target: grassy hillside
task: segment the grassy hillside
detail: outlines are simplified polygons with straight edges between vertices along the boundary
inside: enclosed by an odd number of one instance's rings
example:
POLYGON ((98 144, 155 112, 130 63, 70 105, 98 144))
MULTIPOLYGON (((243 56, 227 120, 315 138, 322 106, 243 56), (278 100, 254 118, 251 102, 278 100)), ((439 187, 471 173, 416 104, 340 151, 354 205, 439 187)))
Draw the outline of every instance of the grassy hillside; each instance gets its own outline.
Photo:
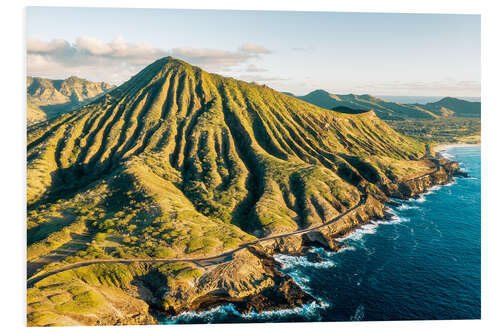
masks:
MULTIPOLYGON (((414 177, 432 171, 435 164, 420 159, 427 152, 423 143, 398 134, 372 112, 349 114, 323 109, 266 87, 208 73, 181 61, 168 57, 154 62, 124 84, 76 111, 29 127, 27 140, 28 270, 30 275, 69 263, 95 258, 206 257, 236 248, 240 244, 268 235, 274 235, 323 224, 358 204, 361 196, 368 193, 380 198, 385 197, 382 190, 386 184, 414 177)), ((67 297, 78 295, 65 292, 61 307, 74 307, 67 297)))
POLYGON ((93 82, 73 76, 63 80, 53 80, 27 76, 27 123, 30 125, 55 117, 63 113, 69 112, 92 100, 113 88, 115 86, 102 82, 93 82))
POLYGON ((52 249, 64 241, 45 246, 49 235, 82 222, 93 233, 102 233, 101 239, 114 239, 107 248, 107 255, 115 255, 111 249, 128 249, 136 254, 154 256, 160 251, 173 255, 216 253, 250 238, 302 228, 335 216, 356 203, 361 193, 371 188, 370 184, 386 182, 394 172, 389 172, 391 160, 417 159, 426 152, 422 144, 399 135, 371 112, 351 115, 328 111, 277 92, 269 88, 207 73, 186 63, 165 57, 149 66, 129 81, 93 103, 75 112, 30 128, 28 132, 28 239, 32 240, 29 251, 40 248, 52 249), (387 158, 381 166, 372 166, 364 161, 374 156, 387 158), (146 235, 148 242, 137 242, 138 238, 146 235))

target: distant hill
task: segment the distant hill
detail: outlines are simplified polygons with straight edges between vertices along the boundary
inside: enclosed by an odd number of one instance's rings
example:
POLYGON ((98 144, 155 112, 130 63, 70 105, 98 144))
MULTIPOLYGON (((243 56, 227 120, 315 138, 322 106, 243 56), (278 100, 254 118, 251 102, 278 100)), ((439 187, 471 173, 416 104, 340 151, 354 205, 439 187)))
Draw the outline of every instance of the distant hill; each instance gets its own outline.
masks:
POLYGON ((442 115, 452 115, 456 117, 480 118, 481 114, 481 102, 472 102, 450 97, 446 97, 436 102, 423 104, 412 104, 418 107, 424 108, 434 113, 442 115))
POLYGON ((100 96, 116 86, 102 82, 94 82, 73 76, 63 80, 54 80, 28 76, 27 79, 27 124, 30 125, 50 119, 63 113, 69 112, 91 101, 100 96))
POLYGON ((360 95, 351 94, 343 95, 338 95, 330 93, 324 90, 316 90, 304 96, 294 96, 297 98, 326 109, 334 109, 340 107, 346 107, 351 109, 372 110, 383 120, 430 120, 448 116, 463 117, 480 117, 480 102, 470 102, 454 98, 447 97, 437 102, 424 104, 405 104, 392 102, 366 94, 360 95))

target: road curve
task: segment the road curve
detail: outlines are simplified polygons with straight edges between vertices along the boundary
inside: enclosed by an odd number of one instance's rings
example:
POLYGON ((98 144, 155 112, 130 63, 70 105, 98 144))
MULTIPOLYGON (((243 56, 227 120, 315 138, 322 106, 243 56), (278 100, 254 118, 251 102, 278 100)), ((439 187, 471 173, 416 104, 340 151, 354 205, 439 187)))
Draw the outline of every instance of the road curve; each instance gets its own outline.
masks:
POLYGON ((27 288, 31 288, 36 283, 47 277, 61 272, 95 264, 108 263, 133 263, 137 262, 144 263, 162 263, 185 262, 190 262, 203 267, 222 263, 231 259, 233 254, 249 246, 257 244, 261 242, 289 236, 303 234, 323 228, 336 222, 340 219, 352 213, 366 202, 367 196, 362 195, 357 205, 353 207, 324 224, 317 226, 288 233, 270 236, 262 238, 242 244, 236 249, 220 254, 216 256, 199 258, 141 258, 119 259, 99 259, 81 262, 69 265, 32 277, 27 280, 27 288))
MULTIPOLYGON (((324 224, 317 226, 288 233, 270 236, 258 239, 254 241, 245 243, 233 250, 220 254, 216 256, 200 258, 141 258, 119 259, 102 259, 86 261, 73 264, 33 277, 27 280, 27 287, 30 288, 36 283, 49 276, 65 271, 94 264, 107 263, 132 263, 136 262, 147 263, 162 263, 185 262, 190 262, 203 267, 222 263, 231 259, 233 254, 251 245, 254 245, 261 242, 280 238, 295 235, 305 234, 322 228, 337 222, 338 220, 351 213, 366 202, 367 196, 363 195, 357 205, 353 207, 324 224)), ((436 164, 436 169, 423 175, 406 180, 404 182, 414 181, 431 175, 440 171, 441 167, 438 160, 433 160, 436 164)))

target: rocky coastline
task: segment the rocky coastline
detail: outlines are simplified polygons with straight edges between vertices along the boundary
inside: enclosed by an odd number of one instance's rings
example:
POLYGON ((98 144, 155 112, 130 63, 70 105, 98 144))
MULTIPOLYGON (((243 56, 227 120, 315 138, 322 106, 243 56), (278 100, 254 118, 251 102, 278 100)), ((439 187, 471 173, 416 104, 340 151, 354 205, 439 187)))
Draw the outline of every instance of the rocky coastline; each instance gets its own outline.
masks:
POLYGON ((374 219, 389 219, 392 215, 385 209, 391 198, 406 199, 425 193, 432 186, 446 184, 456 176, 468 176, 460 170, 458 163, 443 158, 434 160, 436 166, 435 170, 424 175, 397 183, 377 184, 381 191, 367 195, 360 205, 331 224, 326 224, 306 233, 290 235, 257 242, 233 253, 230 260, 213 265, 198 267, 203 273, 200 277, 188 282, 169 275, 162 274, 154 264, 120 264, 124 269, 134 273, 129 285, 109 289, 108 306, 102 309, 98 320, 87 316, 71 317, 66 325, 73 325, 77 322, 89 325, 148 325, 160 323, 184 312, 202 312, 220 305, 232 304, 235 310, 242 314, 296 308, 319 301, 305 291, 289 276, 280 271, 280 263, 273 257, 278 254, 297 256, 307 256, 310 261, 321 261, 320 257, 309 251, 313 247, 320 247, 332 252, 339 251, 343 245, 335 240, 345 236, 374 219))
MULTIPOLYGON (((278 263, 274 258, 275 254, 300 255, 312 255, 308 251, 312 246, 321 247, 334 252, 340 250, 342 245, 334 240, 345 236, 374 219, 387 219, 391 217, 385 206, 391 198, 406 199, 420 195, 433 186, 447 184, 454 176, 463 177, 468 175, 459 169, 459 163, 440 158, 436 163, 436 170, 426 175, 395 184, 387 184, 382 187, 385 195, 378 198, 369 195, 365 203, 355 211, 343 217, 335 223, 301 235, 293 235, 262 242, 235 253, 233 260, 217 265, 197 281, 194 286, 185 286, 179 285, 164 292, 162 304, 150 304, 152 313, 159 321, 166 316, 174 316, 186 311, 204 311, 219 305, 232 303, 237 311, 241 313, 268 311, 293 308, 317 301, 298 286, 292 278, 280 272, 278 263)), ((320 258, 311 258, 311 260, 320 260, 320 258)))

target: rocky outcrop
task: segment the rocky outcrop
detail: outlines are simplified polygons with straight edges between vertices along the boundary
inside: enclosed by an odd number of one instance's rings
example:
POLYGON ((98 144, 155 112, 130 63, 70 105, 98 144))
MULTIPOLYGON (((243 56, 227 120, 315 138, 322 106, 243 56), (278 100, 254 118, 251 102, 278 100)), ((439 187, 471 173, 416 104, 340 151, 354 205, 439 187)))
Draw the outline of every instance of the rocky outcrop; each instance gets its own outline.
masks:
POLYGON ((237 310, 244 314, 253 311, 275 310, 294 307, 313 302, 314 298, 300 289, 300 287, 289 277, 278 271, 276 263, 262 246, 252 246, 236 253, 231 261, 220 264, 209 270, 192 285, 187 284, 176 281, 170 281, 169 288, 163 296, 163 309, 157 312, 161 315, 171 315, 186 311, 195 311, 204 310, 218 305, 230 303, 234 304, 237 310))
POLYGON ((391 197, 403 199, 409 198, 424 193, 429 188, 435 185, 445 184, 451 180, 453 176, 467 176, 467 174, 460 170, 458 163, 443 159, 440 160, 435 160, 436 166, 436 170, 425 175, 408 180, 393 184, 386 184, 382 186, 387 195, 391 197))

